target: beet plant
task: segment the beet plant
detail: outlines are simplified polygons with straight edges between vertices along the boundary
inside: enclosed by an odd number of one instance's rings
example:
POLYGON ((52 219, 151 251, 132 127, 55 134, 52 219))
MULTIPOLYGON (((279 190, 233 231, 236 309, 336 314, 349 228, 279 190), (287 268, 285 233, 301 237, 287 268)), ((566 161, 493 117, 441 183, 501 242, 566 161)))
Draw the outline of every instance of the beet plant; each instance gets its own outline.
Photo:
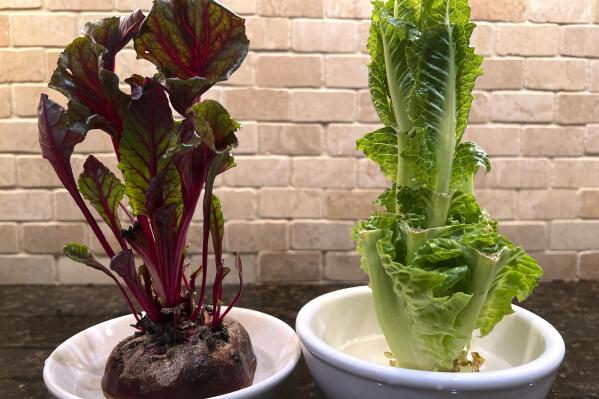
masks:
MULTIPOLYGON (((537 285, 543 273, 534 259, 498 232, 498 223, 477 203, 473 179, 480 168, 491 169, 490 161, 480 147, 463 139, 473 98, 475 79, 482 74, 482 59, 469 44, 474 25, 470 20, 468 0, 376 0, 368 44, 372 61, 369 68, 369 84, 373 102, 384 127, 358 140, 358 148, 379 165, 391 184, 377 202, 383 210, 355 226, 354 236, 362 257, 362 267, 369 275, 377 317, 390 349, 394 364, 407 368, 426 370, 458 370, 464 365, 473 331, 478 328, 483 336, 488 334, 503 317, 513 312, 512 299, 525 300, 537 285)), ((474 369, 481 359, 474 354, 474 369)))
POLYGON ((68 97, 67 110, 42 94, 39 106, 39 139, 42 152, 81 211, 110 261, 110 266, 102 265, 84 244, 67 243, 63 250, 69 258, 109 275, 119 287, 137 321, 137 335, 119 344, 109 359, 103 381, 104 392, 110 397, 209 397, 250 385, 257 362, 244 327, 224 319, 241 294, 242 262, 236 253, 233 267, 240 274, 240 290, 227 307, 223 305, 223 281, 231 269, 224 264, 223 245, 224 222, 219 199, 212 194, 216 177, 235 166, 231 151, 237 144, 236 132, 241 127, 218 102, 201 98, 212 86, 229 78, 245 59, 249 47, 244 20, 213 0, 156 0, 147 18, 139 9, 128 16, 108 18, 86 24, 80 37, 71 42, 60 55, 49 86, 68 97), (110 135, 123 181, 91 154, 85 162, 82 173, 76 181, 71 164, 73 150, 93 128, 110 135), (156 76, 148 77, 134 75, 124 80, 131 89, 122 91, 120 78, 115 74, 117 55, 132 39, 138 58, 152 62, 157 68, 156 76), (199 202, 203 215, 202 256, 200 265, 190 264, 188 253, 189 228, 199 202), (178 372, 170 371, 156 354, 171 356, 171 361, 185 363, 178 372), (211 266, 215 269, 212 293, 208 293, 207 271, 211 266), (92 205, 109 229, 102 229, 88 206, 92 205), (113 234, 119 246, 113 248, 106 235, 113 234), (214 264, 209 264, 209 246, 214 252, 214 264), (195 345, 193 350, 185 350, 185 345, 195 345))

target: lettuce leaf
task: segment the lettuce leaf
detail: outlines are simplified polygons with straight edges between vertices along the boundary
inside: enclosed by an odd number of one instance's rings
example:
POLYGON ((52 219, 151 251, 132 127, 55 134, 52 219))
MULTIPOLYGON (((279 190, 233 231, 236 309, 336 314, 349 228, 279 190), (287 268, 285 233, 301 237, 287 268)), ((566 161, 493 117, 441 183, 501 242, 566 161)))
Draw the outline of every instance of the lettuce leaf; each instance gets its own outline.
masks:
POLYGON ((537 285, 543 273, 537 263, 523 250, 498 233, 497 224, 477 203, 474 191, 474 177, 480 168, 492 169, 485 151, 476 144, 462 141, 473 99, 472 92, 476 78, 482 74, 482 60, 468 44, 475 25, 470 22, 470 10, 467 0, 375 0, 368 46, 372 61, 369 67, 369 84, 374 104, 384 127, 359 139, 356 146, 378 165, 392 184, 376 201, 384 210, 361 222, 354 229, 354 239, 362 256, 361 266, 369 275, 377 317, 391 351, 401 367, 425 370, 452 370, 456 359, 467 349, 473 333, 477 327, 482 335, 488 334, 501 319, 512 312, 512 300, 524 301, 537 285))

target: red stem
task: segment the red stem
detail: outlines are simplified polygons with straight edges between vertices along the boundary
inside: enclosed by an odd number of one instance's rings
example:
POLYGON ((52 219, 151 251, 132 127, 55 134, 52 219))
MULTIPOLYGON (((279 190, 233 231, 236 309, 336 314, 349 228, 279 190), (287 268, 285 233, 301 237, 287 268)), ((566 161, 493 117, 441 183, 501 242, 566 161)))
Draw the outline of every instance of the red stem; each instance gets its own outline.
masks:
POLYGON ((73 185, 65 185, 65 187, 74 187, 76 189, 68 190, 71 195, 83 214, 86 220, 99 241, 105 252, 112 260, 115 254, 114 251, 108 242, 104 234, 101 230, 95 219, 89 210, 79 192, 76 188, 76 185, 73 180, 73 185))
POLYGON ((118 280, 112 273, 108 272, 107 274, 114 280, 121 292, 125 298, 134 316, 138 322, 140 321, 140 317, 132 302, 123 286, 122 285, 118 280))

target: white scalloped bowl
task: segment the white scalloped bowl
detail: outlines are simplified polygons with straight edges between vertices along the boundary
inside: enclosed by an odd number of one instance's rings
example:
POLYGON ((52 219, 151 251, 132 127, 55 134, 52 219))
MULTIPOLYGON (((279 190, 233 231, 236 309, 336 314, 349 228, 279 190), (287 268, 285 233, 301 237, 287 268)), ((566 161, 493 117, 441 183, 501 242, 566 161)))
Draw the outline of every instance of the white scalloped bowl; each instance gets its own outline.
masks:
POLYGON ((369 287, 358 287, 338 291, 319 297, 305 305, 299 313, 296 322, 296 330, 300 338, 305 359, 313 377, 328 399, 374 398, 379 399, 499 399, 543 399, 550 390, 565 353, 564 341, 558 331, 541 317, 514 305, 515 313, 504 318, 487 337, 481 338, 474 334, 471 349, 480 353, 486 360, 480 373, 429 372, 391 367, 383 354, 388 348, 376 318, 371 291, 369 287))
MULTIPOLYGON (((131 314, 104 322, 82 331, 64 342, 46 359, 43 374, 44 381, 50 393, 57 399, 97 399, 104 398, 101 387, 101 379, 103 375, 106 361, 111 351, 120 341, 133 334, 134 330, 131 326, 135 321, 131 314)), ((227 394, 214 397, 220 399, 268 399, 275 398, 282 384, 294 369, 299 359, 301 352, 299 341, 294 331, 285 323, 269 315, 248 309, 234 308, 230 313, 230 317, 240 322, 248 331, 257 359, 257 368, 252 386, 227 394)))

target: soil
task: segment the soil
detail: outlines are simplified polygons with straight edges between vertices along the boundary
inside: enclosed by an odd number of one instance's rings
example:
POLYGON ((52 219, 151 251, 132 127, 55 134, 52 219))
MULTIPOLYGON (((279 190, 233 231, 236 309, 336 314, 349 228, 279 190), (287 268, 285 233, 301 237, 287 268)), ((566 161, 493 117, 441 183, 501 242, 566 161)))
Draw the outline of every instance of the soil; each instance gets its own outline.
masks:
POLYGON ((212 331, 206 326, 197 327, 191 335, 181 342, 170 344, 161 343, 151 334, 138 335, 125 339, 114 348, 107 362, 101 388, 108 399, 203 399, 232 392, 252 385, 256 366, 256 359, 248 333, 239 322, 227 318, 219 331, 212 331))

